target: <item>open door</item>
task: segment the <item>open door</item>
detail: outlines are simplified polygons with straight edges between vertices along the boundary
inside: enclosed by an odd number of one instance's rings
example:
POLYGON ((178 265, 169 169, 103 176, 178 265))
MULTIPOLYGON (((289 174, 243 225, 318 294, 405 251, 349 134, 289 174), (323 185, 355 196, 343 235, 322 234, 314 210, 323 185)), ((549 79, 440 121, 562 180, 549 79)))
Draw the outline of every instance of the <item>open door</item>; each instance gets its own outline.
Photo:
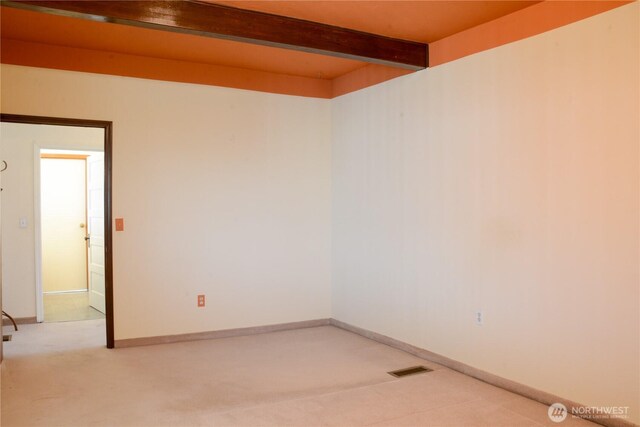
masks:
MULTIPOLYGON (((66 127, 100 129, 103 137, 103 162, 97 166, 101 169, 92 173, 93 180, 103 189, 94 192, 94 184, 91 189, 96 195, 91 195, 88 202, 94 206, 103 208, 96 214, 92 213, 91 223, 87 220, 87 230, 92 227, 91 233, 96 234, 95 244, 99 247, 92 246, 91 254, 93 259, 90 268, 95 281, 93 297, 101 296, 101 301, 94 301, 96 305, 100 305, 105 314, 106 322, 106 348, 115 348, 114 329, 113 282, 112 227, 112 157, 113 123, 108 121, 52 117, 32 116, 0 113, 0 124, 3 129, 3 145, 6 137, 5 124, 12 126, 24 126, 38 135, 37 130, 51 130, 47 127, 66 127), (104 252, 98 254, 100 246, 104 248, 104 252), (100 179, 95 179, 97 174, 101 175, 100 179), (98 218, 104 218, 102 224, 98 218)), ((40 147, 34 144, 34 212, 35 255, 36 271, 35 278, 36 294, 42 295, 41 273, 40 196, 40 147)), ((36 311, 39 322, 43 319, 43 306, 41 297, 36 297, 36 311)), ((72 148, 66 144, 53 143, 47 148, 56 149, 67 149, 72 148)), ((33 143, 38 137, 22 138, 26 143, 33 143)), ((84 146, 81 141, 72 147, 76 150, 84 146)), ((3 269, 8 264, 5 259, 3 269)))
POLYGON ((87 157, 87 216, 88 224, 86 237, 88 256, 88 277, 89 299, 90 306, 103 313, 107 312, 105 306, 105 251, 104 208, 104 153, 97 153, 87 157))

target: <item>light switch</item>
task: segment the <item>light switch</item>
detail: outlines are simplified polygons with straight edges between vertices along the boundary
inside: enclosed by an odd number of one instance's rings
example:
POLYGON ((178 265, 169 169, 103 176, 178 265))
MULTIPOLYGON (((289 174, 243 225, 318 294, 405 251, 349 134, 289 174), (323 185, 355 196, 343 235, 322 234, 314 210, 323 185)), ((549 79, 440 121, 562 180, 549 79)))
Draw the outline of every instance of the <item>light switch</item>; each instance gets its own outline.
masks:
POLYGON ((23 217, 19 219, 19 227, 24 229, 28 227, 28 221, 26 217, 23 217))
POLYGON ((124 231, 124 219, 122 218, 116 218, 115 221, 115 225, 116 231, 124 231))

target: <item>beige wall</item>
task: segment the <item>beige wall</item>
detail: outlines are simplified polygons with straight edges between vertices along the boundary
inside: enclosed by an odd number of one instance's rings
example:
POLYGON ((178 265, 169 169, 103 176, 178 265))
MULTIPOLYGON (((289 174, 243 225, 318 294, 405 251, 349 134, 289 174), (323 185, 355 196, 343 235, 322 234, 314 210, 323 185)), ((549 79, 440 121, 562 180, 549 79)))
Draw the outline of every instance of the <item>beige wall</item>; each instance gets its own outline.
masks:
POLYGON ((277 95, 222 88, 3 65, 2 70, 2 111, 9 113, 94 119, 113 121, 113 215, 125 218, 125 231, 113 234, 115 338, 120 339, 226 329, 330 317, 330 103, 326 100, 277 95), (207 308, 196 308, 197 294, 207 295, 207 308))
MULTIPOLYGON (((79 128, 56 126, 29 125, 9 123, 0 123, 0 158, 8 162, 9 167, 2 175, 3 190, 2 195, 2 284, 3 308, 14 317, 36 317, 36 280, 35 241, 34 170, 36 151, 40 148, 93 149, 102 150, 104 138, 102 129, 79 128), (19 228, 19 218, 27 218, 27 228, 19 228)), ((3 113, 11 110, 4 110, 6 103, 3 95, 3 113)), ((7 87, 3 73, 3 88, 7 87)))
POLYGON ((404 341, 490 372, 587 405, 631 406, 633 422, 640 422, 638 222, 639 214, 639 3, 635 3, 542 35, 485 52, 333 100, 333 318, 404 341), (484 311, 484 326, 474 325, 474 311, 484 311))

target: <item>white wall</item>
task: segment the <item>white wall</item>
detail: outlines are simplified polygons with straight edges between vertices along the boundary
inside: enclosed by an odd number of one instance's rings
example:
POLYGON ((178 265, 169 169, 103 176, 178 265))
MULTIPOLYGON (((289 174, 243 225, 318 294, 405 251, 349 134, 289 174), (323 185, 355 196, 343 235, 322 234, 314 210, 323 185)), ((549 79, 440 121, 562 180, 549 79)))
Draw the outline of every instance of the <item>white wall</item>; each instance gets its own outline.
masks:
POLYGON ((639 279, 639 63, 638 2, 565 27, 341 97, 333 101, 333 318, 410 343, 487 371, 587 405, 631 406, 633 422, 640 422, 639 279), (484 327, 474 325, 474 310, 484 310, 484 327))
POLYGON ((92 119, 113 121, 113 215, 125 219, 125 232, 114 233, 114 275, 115 339, 121 339, 226 329, 330 317, 330 101, 204 86, 2 65, 2 111, 8 113, 92 119), (207 308, 196 308, 196 294, 207 294, 207 308))
MULTIPOLYGON (((77 149, 81 148, 102 150, 104 138, 102 129, 55 126, 29 125, 2 122, 0 126, 0 159, 7 161, 8 169, 2 173, 2 270, 2 283, 3 309, 13 316, 19 318, 36 316, 35 226, 34 219, 34 170, 36 151, 41 147, 77 149), (27 228, 19 228, 19 218, 27 218, 27 228)), ((6 101, 3 97, 3 113, 11 110, 4 110, 6 101)), ((6 77, 3 73, 3 84, 6 77)))

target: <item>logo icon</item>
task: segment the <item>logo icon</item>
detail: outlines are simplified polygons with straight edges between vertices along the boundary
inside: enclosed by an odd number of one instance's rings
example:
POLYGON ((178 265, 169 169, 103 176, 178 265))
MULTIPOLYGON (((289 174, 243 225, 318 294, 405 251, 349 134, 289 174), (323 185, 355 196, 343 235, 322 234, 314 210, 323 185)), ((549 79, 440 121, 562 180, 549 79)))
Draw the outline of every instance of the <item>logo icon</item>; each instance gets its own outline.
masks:
POLYGON ((560 403, 554 403, 548 407, 548 417, 552 422, 559 423, 563 421, 567 418, 568 412, 566 406, 560 403))

